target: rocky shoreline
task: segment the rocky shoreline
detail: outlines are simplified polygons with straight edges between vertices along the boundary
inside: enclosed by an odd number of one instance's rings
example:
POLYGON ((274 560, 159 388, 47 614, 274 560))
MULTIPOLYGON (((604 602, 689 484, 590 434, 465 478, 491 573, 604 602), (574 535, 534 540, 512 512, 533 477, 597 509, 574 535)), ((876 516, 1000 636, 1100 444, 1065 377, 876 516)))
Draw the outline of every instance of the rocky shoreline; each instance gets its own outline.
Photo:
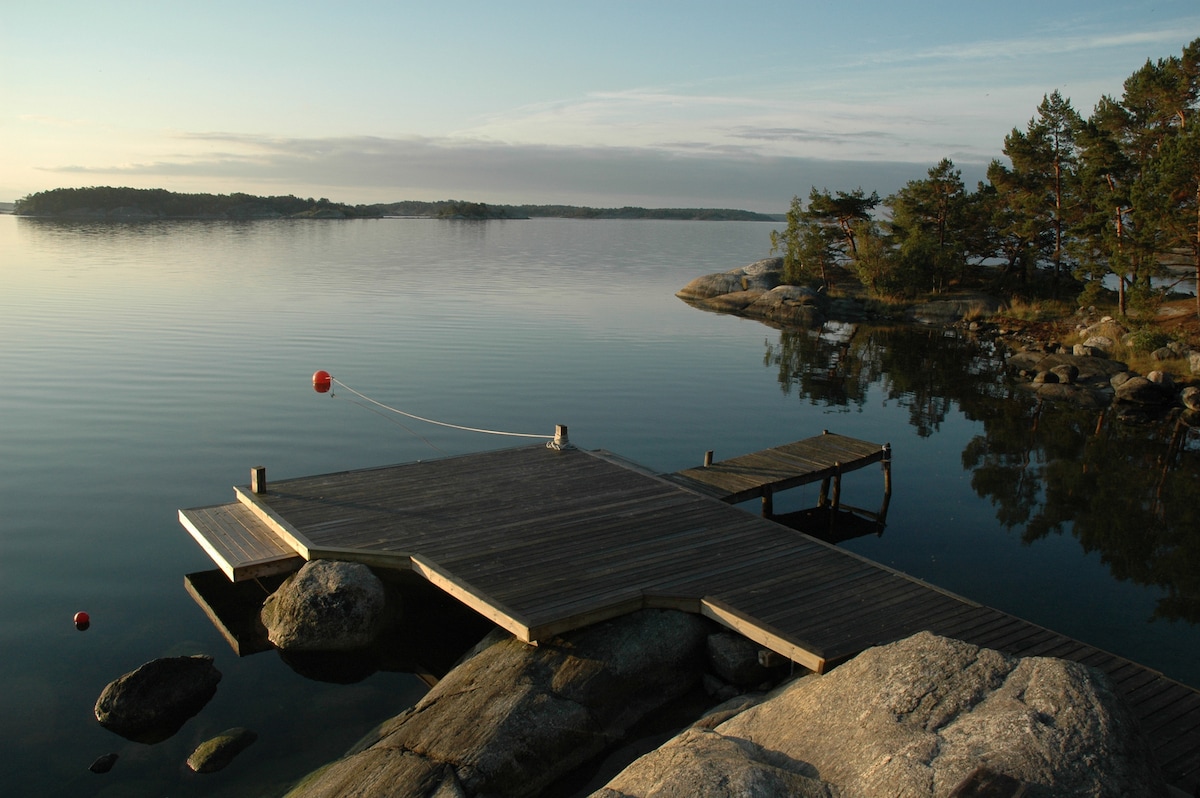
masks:
POLYGON ((1132 332, 1111 318, 1079 318, 1072 333, 1083 342, 1068 347, 1056 339, 1035 336, 1017 325, 992 323, 985 320, 1003 311, 1004 303, 993 297, 970 292, 910 305, 902 312, 883 316, 873 312, 856 286, 847 286, 834 297, 810 288, 782 284, 782 258, 769 258, 727 271, 696 278, 675 294, 682 300, 701 309, 755 319, 776 327, 817 327, 829 321, 894 323, 898 321, 941 326, 961 326, 978 335, 989 336, 1005 344, 1007 370, 1044 400, 1069 401, 1096 408, 1115 406, 1141 413, 1159 412, 1181 407, 1189 414, 1200 413, 1200 388, 1186 383, 1200 375, 1200 350, 1174 341, 1149 353, 1154 360, 1186 362, 1186 375, 1155 368, 1141 375, 1111 356, 1119 343, 1128 342, 1132 332))
POLYGON ((289 798, 586 795, 601 798, 689 796, 891 796, 900 795, 1167 796, 1159 768, 1129 711, 1102 674, 1075 663, 1049 658, 1018 658, 927 633, 867 651, 826 675, 761 670, 757 647, 702 617, 674 611, 644 610, 530 647, 500 631, 488 637, 415 706, 375 730, 345 757, 317 771, 288 793, 289 798), (606 761, 602 755, 620 747, 635 730, 702 686, 708 702, 680 731, 638 756, 627 748, 606 761))
MULTIPOLYGON (((705 617, 673 610, 641 610, 530 645, 497 628, 486 635, 415 705, 375 728, 341 758, 319 768, 291 788, 286 797, 483 798, 487 796, 591 796, 595 798, 793 796, 830 798, 912 796, 1167 796, 1169 792, 1153 755, 1131 712, 1103 673, 1073 662, 1045 657, 1019 658, 926 632, 866 651, 824 675, 813 674, 705 617)), ((317 560, 306 564, 269 599, 261 614, 280 650, 355 652, 366 638, 392 635, 387 584, 364 565, 317 560)), ((207 703, 221 678, 208 656, 155 660, 109 685, 96 705, 97 720, 120 735, 149 742, 169 736, 207 703)), ((221 770, 256 741, 254 732, 235 727, 200 745, 186 763, 197 774, 221 770)), ((112 754, 92 765, 97 774, 113 767, 112 754)))

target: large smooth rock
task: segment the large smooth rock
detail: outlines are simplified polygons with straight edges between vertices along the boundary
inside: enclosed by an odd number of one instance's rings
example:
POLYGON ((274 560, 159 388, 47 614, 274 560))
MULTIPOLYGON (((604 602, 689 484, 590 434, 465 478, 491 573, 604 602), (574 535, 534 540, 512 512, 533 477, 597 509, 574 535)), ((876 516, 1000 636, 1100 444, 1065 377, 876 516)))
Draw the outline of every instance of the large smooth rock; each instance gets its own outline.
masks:
POLYGON ((382 726, 360 749, 309 777, 289 794, 293 798, 322 798, 347 795, 427 796, 435 793, 449 795, 530 796, 617 742, 634 723, 698 684, 705 665, 705 641, 712 628, 706 620, 686 613, 646 610, 529 646, 501 632, 486 639, 474 655, 454 669, 413 708, 382 726))
POLYGON ((838 798, 839 792, 820 779, 812 768, 804 768, 802 764, 782 761, 770 751, 744 739, 724 735, 701 728, 692 728, 632 764, 603 788, 593 794, 592 798, 791 798, 838 798))
MULTIPOLYGON (((741 774, 761 772, 777 784, 776 767, 832 785, 843 798, 948 795, 983 765, 990 771, 1027 784, 1029 797, 1163 796, 1167 793, 1155 761, 1131 714, 1102 675, 1076 663, 1047 658, 1015 658, 962 642, 921 633, 903 641, 869 650, 825 675, 804 677, 715 727, 713 732, 732 744, 719 745, 692 731, 647 757, 659 757, 657 764, 635 763, 597 795, 609 797, 694 795, 719 796, 747 794, 722 783, 707 762, 715 749, 739 761, 722 769, 741 774), (693 756, 686 753, 691 739, 701 742, 693 756)), ((817 790, 822 785, 806 783, 804 789, 817 790)), ((779 794, 773 786, 762 794, 779 794)))
POLYGON ((215 694, 221 675, 214 666, 212 656, 197 655, 188 657, 172 657, 155 659, 109 683, 101 693, 94 707, 95 716, 102 726, 127 739, 148 744, 160 742, 174 735, 185 722, 201 710, 215 694))
POLYGON ((383 582, 364 564, 315 559, 307 563, 264 602, 261 617, 271 643, 285 651, 345 651, 368 647, 386 621, 387 594, 383 582))

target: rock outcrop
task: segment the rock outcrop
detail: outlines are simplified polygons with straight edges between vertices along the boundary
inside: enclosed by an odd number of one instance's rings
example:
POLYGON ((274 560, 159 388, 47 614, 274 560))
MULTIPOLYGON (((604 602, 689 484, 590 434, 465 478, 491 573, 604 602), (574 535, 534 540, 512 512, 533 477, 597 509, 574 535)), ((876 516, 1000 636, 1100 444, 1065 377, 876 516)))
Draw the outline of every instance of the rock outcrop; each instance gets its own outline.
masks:
POLYGON ((431 796, 531 796, 619 741, 635 722, 698 685, 705 667, 705 643, 712 628, 706 619, 680 612, 645 610, 531 646, 500 632, 486 638, 474 654, 453 670, 414 707, 381 727, 354 752, 311 776, 289 794, 293 798, 321 798, 346 795, 431 796))
POLYGON ((160 742, 174 735, 185 722, 201 710, 215 694, 221 675, 215 667, 211 656, 198 655, 189 657, 172 657, 155 659, 109 683, 101 693, 94 707, 95 716, 102 726, 127 739, 148 744, 160 742))
POLYGON ((821 325, 826 319, 824 304, 818 292, 807 286, 782 285, 783 258, 767 258, 723 273, 711 274, 696 278, 675 295, 691 304, 708 310, 733 314, 780 324, 809 327, 821 325))
POLYGON ((1063 352, 1050 353, 1030 351, 1014 353, 1008 360, 1007 365, 1010 370, 1028 379, 1030 387, 1043 399, 1070 400, 1087 407, 1105 407, 1114 400, 1114 378, 1127 373, 1127 365, 1101 356, 1070 354, 1063 352))
POLYGON ((718 724, 700 723, 633 764, 596 794, 596 798, 768 795, 871 797, 947 795, 981 768, 1027 786, 1027 796, 1166 796, 1160 773, 1130 713, 1102 675, 1076 663, 1047 658, 1015 658, 962 642, 921 633, 900 642, 870 650, 825 675, 804 677, 778 690, 767 699, 718 724))

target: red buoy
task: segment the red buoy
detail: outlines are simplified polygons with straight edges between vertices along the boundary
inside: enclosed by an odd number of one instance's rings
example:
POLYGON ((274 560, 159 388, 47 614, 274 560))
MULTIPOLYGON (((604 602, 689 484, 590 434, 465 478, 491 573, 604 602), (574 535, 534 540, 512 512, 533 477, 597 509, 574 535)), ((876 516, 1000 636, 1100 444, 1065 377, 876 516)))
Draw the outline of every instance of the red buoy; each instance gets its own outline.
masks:
POLYGON ((327 371, 319 370, 313 373, 313 386, 315 391, 319 393, 326 393, 331 389, 332 383, 332 377, 327 371))
POLYGON ((90 627, 90 617, 88 613, 83 611, 79 611, 74 616, 74 623, 77 629, 81 631, 84 631, 90 627))

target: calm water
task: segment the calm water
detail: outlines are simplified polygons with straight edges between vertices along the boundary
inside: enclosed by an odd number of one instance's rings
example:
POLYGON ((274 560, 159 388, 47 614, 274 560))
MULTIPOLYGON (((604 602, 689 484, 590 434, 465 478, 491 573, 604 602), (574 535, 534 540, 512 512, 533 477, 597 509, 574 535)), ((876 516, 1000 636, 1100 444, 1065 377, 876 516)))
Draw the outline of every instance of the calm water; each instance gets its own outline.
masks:
MULTIPOLYGON (((565 423, 575 444, 612 450, 660 471, 698 465, 706 449, 724 458, 830 430, 894 445, 895 491, 885 532, 843 544, 889 565, 1200 685, 1196 493, 1197 455, 1191 437, 1163 469, 1170 430, 1125 426, 1082 411, 1035 407, 1024 394, 992 379, 988 347, 935 331, 829 328, 822 332, 787 332, 690 308, 672 295, 691 278, 765 257, 770 224, 537 220, 481 224, 411 220, 113 225, 57 224, 0 216, 0 633, 4 654, 0 661, 0 783, 24 795, 227 795, 268 793, 338 754, 374 724, 413 702, 425 689, 409 674, 380 673, 350 686, 306 680, 269 653, 237 659, 183 589, 182 576, 212 564, 176 521, 177 508, 224 502, 260 463, 274 479, 510 446, 514 441, 407 423, 420 437, 378 414, 310 390, 310 374, 320 367, 361 392, 416 414, 465 425, 544 434, 565 423), (156 656, 209 652, 224 675, 215 700, 173 739, 153 747, 127 742, 96 725, 91 707, 106 682, 156 656), (220 775, 196 776, 182 766, 195 743, 236 724, 258 730, 260 740, 220 775), (107 776, 87 772, 92 759, 111 750, 122 757, 107 776), (70 618, 82 608, 94 618, 89 632, 76 632, 70 618)), ((873 468, 846 479, 844 498, 870 507, 879 501, 880 475, 873 468)), ((816 495, 797 490, 793 505, 812 504, 816 495)))

